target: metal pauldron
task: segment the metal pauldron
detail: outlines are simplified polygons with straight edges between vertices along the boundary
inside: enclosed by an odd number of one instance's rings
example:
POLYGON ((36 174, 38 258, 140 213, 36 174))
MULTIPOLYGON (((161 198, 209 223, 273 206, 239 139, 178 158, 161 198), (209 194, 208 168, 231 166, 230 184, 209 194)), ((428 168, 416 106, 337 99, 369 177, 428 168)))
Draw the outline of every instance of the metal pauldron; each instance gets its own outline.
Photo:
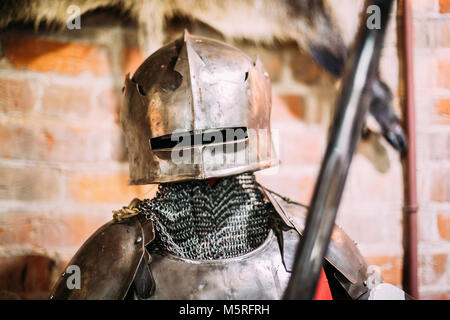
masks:
MULTIPOLYGON (((81 300, 96 300, 100 299, 113 300, 124 299, 135 279, 146 279, 147 284, 152 282, 152 277, 148 265, 150 258, 146 251, 145 246, 153 240, 155 236, 152 222, 136 212, 135 207, 139 200, 135 198, 128 206, 114 212, 114 219, 101 227, 85 241, 68 264, 68 266, 76 266, 80 272, 80 288, 75 290, 68 285, 72 274, 64 272, 58 280, 50 295, 50 299, 81 300)), ((135 292, 142 296, 150 296, 155 286, 142 286, 143 281, 134 281, 135 292)))

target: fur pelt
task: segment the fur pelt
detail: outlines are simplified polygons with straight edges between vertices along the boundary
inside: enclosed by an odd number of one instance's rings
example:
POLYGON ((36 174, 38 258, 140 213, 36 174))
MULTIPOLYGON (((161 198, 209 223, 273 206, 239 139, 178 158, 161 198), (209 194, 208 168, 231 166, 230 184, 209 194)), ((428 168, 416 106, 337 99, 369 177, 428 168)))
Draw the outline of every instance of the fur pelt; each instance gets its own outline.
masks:
POLYGON ((345 55, 345 47, 339 30, 330 15, 327 3, 322 0, 172 0, 58 0, 2 0, 0 4, 0 28, 15 22, 30 22, 37 26, 42 23, 55 23, 64 27, 69 17, 67 10, 72 4, 79 7, 82 14, 101 8, 117 8, 135 18, 139 25, 139 40, 146 53, 152 52, 163 44, 164 38, 165 21, 175 15, 185 16, 205 23, 224 35, 226 40, 242 38, 264 43, 272 43, 274 39, 281 40, 293 40, 308 51, 312 48, 318 48, 325 49, 333 59, 343 60, 345 55))

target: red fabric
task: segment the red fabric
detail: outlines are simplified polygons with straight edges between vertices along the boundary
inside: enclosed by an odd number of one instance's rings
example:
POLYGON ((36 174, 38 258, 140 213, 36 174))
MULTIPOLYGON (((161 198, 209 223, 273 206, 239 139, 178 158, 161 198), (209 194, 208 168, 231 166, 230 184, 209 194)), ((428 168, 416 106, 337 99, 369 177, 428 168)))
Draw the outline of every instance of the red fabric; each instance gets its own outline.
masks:
POLYGON ((314 300, 333 300, 328 282, 324 271, 322 267, 321 272, 321 273, 316 290, 314 300))

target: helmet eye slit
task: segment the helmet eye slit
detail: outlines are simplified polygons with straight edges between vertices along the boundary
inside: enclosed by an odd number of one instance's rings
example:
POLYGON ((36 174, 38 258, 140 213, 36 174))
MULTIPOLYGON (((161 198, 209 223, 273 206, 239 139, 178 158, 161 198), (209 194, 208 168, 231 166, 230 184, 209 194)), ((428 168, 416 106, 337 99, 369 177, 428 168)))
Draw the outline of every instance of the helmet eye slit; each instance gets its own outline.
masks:
POLYGON ((247 127, 229 127, 231 128, 214 129, 210 129, 198 131, 190 131, 179 133, 175 133, 161 136, 149 139, 152 150, 159 150, 177 148, 184 148, 207 145, 215 143, 223 143, 240 141, 248 139, 247 127))

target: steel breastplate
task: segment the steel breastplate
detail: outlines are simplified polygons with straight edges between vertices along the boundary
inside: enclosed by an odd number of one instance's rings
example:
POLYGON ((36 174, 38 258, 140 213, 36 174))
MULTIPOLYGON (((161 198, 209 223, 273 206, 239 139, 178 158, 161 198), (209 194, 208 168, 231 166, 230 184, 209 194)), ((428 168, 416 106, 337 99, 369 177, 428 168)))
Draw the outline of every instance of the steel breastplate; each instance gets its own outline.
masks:
MULTIPOLYGON (((153 222, 135 208, 139 199, 134 199, 128 207, 124 207, 114 219, 101 227, 82 245, 68 265, 77 265, 82 271, 80 280, 82 290, 72 290, 66 285, 71 273, 63 273, 50 294, 52 299, 122 299, 126 298, 175 299, 281 299, 291 274, 286 271, 283 260, 289 271, 292 267, 297 244, 303 231, 306 218, 306 209, 267 190, 266 196, 273 205, 277 215, 272 215, 269 223, 271 230, 263 243, 249 253, 232 258, 217 260, 190 260, 168 254, 163 256, 154 253, 150 256, 146 250, 155 237, 153 222), (280 237, 281 230, 283 235, 283 242, 280 237)), ((368 279, 367 263, 355 244, 339 227, 335 226, 325 259, 332 268, 331 279, 336 280, 352 299, 362 298, 368 291, 366 282, 373 283, 375 279, 368 279)))
MULTIPOLYGON (((280 299, 286 289, 291 273, 287 271, 283 263, 283 259, 288 270, 292 270, 297 246, 304 228, 306 220, 306 210, 301 207, 266 190, 265 195, 273 205, 279 217, 287 228, 282 228, 283 242, 282 251, 275 235, 282 231, 273 226, 267 238, 259 247, 247 254, 233 258, 220 260, 193 260, 177 257, 170 254, 166 256, 152 255, 151 268, 155 279, 156 289, 150 299, 280 299)), ((352 240, 343 231, 340 227, 335 226, 325 259, 333 268, 332 276, 344 289, 352 299, 357 299, 369 290, 366 285, 367 275, 367 263, 352 240)))
MULTIPOLYGON (((285 269, 277 240, 272 230, 266 239, 258 248, 244 255, 233 258, 217 260, 193 260, 169 255, 165 256, 153 255, 151 265, 152 272, 155 280, 156 288, 154 293, 150 299, 244 299, 280 299, 287 285, 290 275, 285 269)), ((289 270, 294 262, 295 251, 299 236, 294 230, 284 232, 284 259, 289 270)))

